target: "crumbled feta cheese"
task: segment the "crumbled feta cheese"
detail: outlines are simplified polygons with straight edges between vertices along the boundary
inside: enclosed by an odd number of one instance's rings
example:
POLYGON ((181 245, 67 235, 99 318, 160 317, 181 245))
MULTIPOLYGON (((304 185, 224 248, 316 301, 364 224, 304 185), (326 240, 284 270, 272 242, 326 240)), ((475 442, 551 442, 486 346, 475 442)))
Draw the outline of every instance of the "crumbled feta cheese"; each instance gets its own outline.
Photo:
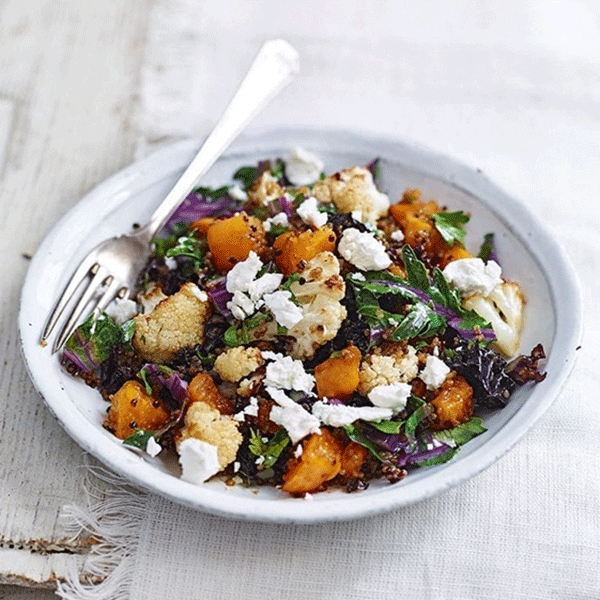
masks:
POLYGON ((363 221, 363 214, 361 210, 355 210, 351 212, 351 215, 353 219, 362 223, 363 221))
POLYGON ((303 498, 306 501, 310 501, 310 502, 314 501, 314 498, 310 493, 306 492, 303 498))
POLYGON ((244 409, 237 413, 233 415, 233 419, 240 422, 244 421, 246 416, 258 416, 258 402, 256 397, 251 397, 249 404, 244 409))
POLYGON ((502 283, 501 274, 501 268, 495 261, 491 260, 486 263, 479 258, 464 258, 450 262, 443 271, 443 273, 447 280, 460 290, 463 296, 469 296, 473 294, 479 294, 485 297, 491 293, 494 288, 502 283))
POLYGON ((145 451, 148 454, 153 457, 156 457, 162 450, 161 445, 157 443, 156 439, 152 435, 148 440, 145 451))
POLYGON ((289 329, 293 327, 302 320, 303 316, 301 308, 291 301, 291 292, 287 291, 277 291, 263 296, 263 300, 265 304, 272 312, 278 324, 289 329))
POLYGON ((266 351, 261 354, 265 360, 272 360, 267 364, 264 385, 276 388, 290 390, 301 391, 311 395, 315 384, 315 377, 305 371, 302 361, 293 359, 289 356, 284 356, 279 353, 266 351))
POLYGON ((173 257, 165 257, 164 261, 165 265, 169 270, 173 271, 177 269, 178 265, 177 260, 173 257))
POLYGON ((400 242, 404 240, 404 235, 402 231, 403 230, 396 230, 391 233, 390 238, 394 241, 400 242))
POLYGON ((247 193, 241 188, 239 184, 233 184, 228 191, 229 196, 235 200, 243 202, 248 199, 247 193))
POLYGON ((241 463, 238 461, 234 461, 233 465, 233 469, 234 473, 237 473, 239 470, 241 466, 241 463))
POLYGON ((242 320, 251 315, 255 312, 255 305, 249 297, 245 293, 238 291, 234 292, 231 300, 227 302, 227 307, 235 318, 239 320, 242 320))
POLYGON ((283 278, 282 273, 266 273, 249 284, 248 291, 250 298, 254 303, 258 303, 264 295, 274 292, 279 286, 283 278))
POLYGON ((119 325, 124 323, 137 315, 137 304, 133 300, 126 298, 115 298, 115 300, 109 304, 106 310, 107 314, 119 325))
POLYGON ((373 235, 367 232, 361 232, 354 228, 346 228, 338 245, 338 252, 347 260, 355 266, 363 271, 374 270, 383 270, 390 266, 392 262, 385 249, 384 245, 379 241, 375 239, 373 235))
POLYGON ((327 214, 318 210, 317 198, 309 197, 298 207, 297 212, 298 215, 305 224, 318 228, 322 227, 326 224, 328 219, 327 214))
POLYGON ((263 265, 262 261, 254 251, 251 251, 247 259, 236 264, 228 273, 226 279, 226 287, 227 291, 233 294, 237 291, 243 292, 247 292, 251 283, 255 279, 263 265))
POLYGON ((272 421, 286 429, 291 440, 294 444, 310 434, 320 432, 320 425, 319 420, 291 399, 281 390, 271 387, 266 387, 266 391, 278 405, 272 407, 269 416, 272 421))
POLYGON ((261 455, 255 459, 255 464, 258 466, 262 465, 264 463, 265 459, 265 457, 261 455))
POLYGON ((270 232, 272 225, 285 226, 286 228, 289 224, 288 216, 285 212, 281 212, 271 217, 267 218, 263 223, 263 227, 266 232, 270 232))
POLYGON ((288 180, 295 186, 304 186, 313 184, 319 179, 324 167, 323 163, 318 157, 302 148, 296 147, 290 153, 285 162, 285 173, 288 180))
POLYGON ((366 279, 364 275, 362 273, 358 272, 355 272, 351 274, 352 279, 353 279, 356 281, 366 281, 366 279))
POLYGON ((294 456, 295 458, 299 458, 302 454, 303 450, 302 444, 298 444, 298 445, 294 451, 294 456))
POLYGON ((374 406, 391 409, 395 413, 399 412, 404 409, 407 401, 411 394, 412 390, 410 384, 403 382, 397 382, 392 384, 375 386, 368 394, 368 397, 374 406))
POLYGON ((217 455, 217 447, 213 445, 195 438, 190 437, 183 440, 178 446, 179 459, 182 469, 181 479, 194 484, 201 484, 212 476, 220 471, 219 461, 217 455))
POLYGON ((425 366, 419 375, 420 379, 424 382, 429 390, 434 390, 440 387, 447 376, 450 372, 450 368, 440 359, 436 356, 430 355, 427 359, 425 366))
POLYGON ((336 427, 348 425, 357 420, 370 421, 377 421, 391 418, 393 413, 390 408, 370 407, 354 407, 335 404, 328 404, 323 401, 316 401, 312 408, 312 413, 316 417, 325 425, 336 427))
POLYGON ((281 283, 283 275, 279 273, 267 273, 256 280, 256 276, 264 264, 253 250, 247 259, 235 265, 227 275, 226 288, 233 296, 226 306, 231 312, 235 319, 242 320, 253 314, 262 301, 264 295, 274 291, 281 283))

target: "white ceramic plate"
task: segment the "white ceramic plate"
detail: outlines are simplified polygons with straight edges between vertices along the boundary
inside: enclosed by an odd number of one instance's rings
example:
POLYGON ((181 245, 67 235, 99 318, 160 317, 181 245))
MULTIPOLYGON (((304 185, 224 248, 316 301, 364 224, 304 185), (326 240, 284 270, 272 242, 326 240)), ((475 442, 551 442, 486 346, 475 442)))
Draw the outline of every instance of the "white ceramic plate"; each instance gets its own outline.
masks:
POLYGON ((477 474, 507 452, 553 402, 571 369, 580 337, 581 317, 580 298, 573 270, 556 241, 524 205, 504 193, 479 173, 443 156, 397 141, 334 131, 277 130, 242 139, 211 170, 202 183, 215 186, 228 182, 237 167, 265 158, 283 156, 297 144, 322 156, 327 172, 366 163, 379 156, 382 160, 382 188, 397 200, 406 187, 417 187, 453 210, 464 209, 473 216, 468 226, 467 247, 476 251, 485 232, 496 232, 497 249, 506 276, 518 280, 529 298, 521 351, 528 352, 540 341, 548 354, 546 380, 535 386, 523 388, 515 393, 507 407, 486 417, 487 432, 463 447, 456 459, 444 465, 416 470, 399 483, 375 482, 365 491, 351 494, 335 491, 316 494, 311 501, 287 497, 275 489, 228 487, 218 479, 198 487, 180 480, 177 461, 138 456, 101 427, 107 406, 99 394, 60 370, 58 357, 39 345, 39 336, 48 313, 73 270, 89 249, 105 238, 129 230, 133 223, 142 223, 169 190, 198 147, 198 141, 186 141, 164 149, 116 174, 93 190, 62 218, 43 242, 30 265, 22 293, 19 323, 23 353, 33 382, 63 427, 82 447, 137 486, 162 495, 187 506, 225 516, 249 520, 303 523, 364 517, 429 498, 477 474))

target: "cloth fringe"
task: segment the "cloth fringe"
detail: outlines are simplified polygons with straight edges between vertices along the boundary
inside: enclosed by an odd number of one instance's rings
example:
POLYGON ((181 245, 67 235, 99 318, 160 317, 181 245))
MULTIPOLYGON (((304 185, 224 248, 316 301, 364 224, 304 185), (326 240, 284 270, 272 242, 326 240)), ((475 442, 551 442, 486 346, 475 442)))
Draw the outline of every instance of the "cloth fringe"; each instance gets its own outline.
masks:
POLYGON ((60 521, 67 534, 75 537, 86 534, 95 539, 81 572, 72 571, 64 582, 58 582, 57 595, 65 600, 130 600, 131 584, 135 563, 135 552, 139 543, 141 524, 147 512, 148 496, 128 485, 124 479, 102 468, 87 464, 84 484, 87 500, 87 506, 67 505, 61 510, 60 521))

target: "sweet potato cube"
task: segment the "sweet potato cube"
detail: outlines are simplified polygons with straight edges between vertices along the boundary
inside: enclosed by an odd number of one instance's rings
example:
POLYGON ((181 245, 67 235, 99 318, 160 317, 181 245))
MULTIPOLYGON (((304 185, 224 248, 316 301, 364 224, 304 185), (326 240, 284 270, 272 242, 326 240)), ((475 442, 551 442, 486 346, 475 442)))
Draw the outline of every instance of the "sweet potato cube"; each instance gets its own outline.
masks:
POLYGON ((228 218, 215 221, 209 225, 206 232, 208 245, 215 265, 222 272, 228 271, 236 264, 247 259, 251 251, 262 254, 266 248, 266 235, 261 221, 242 212, 228 218))
POLYGON ((364 447, 353 441, 346 446, 342 455, 340 474, 345 480, 357 479, 363 476, 362 468, 367 458, 368 450, 364 447))
POLYGON ((329 358, 315 367, 315 375, 318 397, 336 398, 343 400, 351 396, 353 392, 357 389, 359 381, 359 370, 361 358, 361 354, 357 347, 350 343, 338 356, 329 358))
POLYGON ((299 458, 295 458, 291 460, 284 478, 283 490, 293 495, 299 495, 315 491, 326 482, 334 478, 340 471, 342 462, 343 446, 337 438, 326 429, 322 429, 321 433, 313 434, 302 443, 303 451, 299 458))
POLYGON ((286 277, 293 273, 301 271, 305 263, 309 261, 318 254, 326 251, 335 252, 336 237, 330 226, 325 226, 314 231, 310 230, 301 233, 295 232, 287 232, 280 235, 274 241, 273 246, 275 253, 275 261, 286 277))
POLYGON ((222 395, 219 391, 211 375, 207 372, 201 372, 194 377, 191 381, 188 388, 188 394, 191 402, 203 402, 217 410, 222 414, 231 415, 234 413, 234 406, 232 401, 222 395))
POLYGON ((104 424, 106 428, 114 432, 115 436, 121 439, 125 439, 134 433, 137 429, 148 430, 154 430, 164 425, 169 417, 169 413, 161 400, 147 393, 144 386, 135 380, 128 380, 111 398, 111 405, 104 424))
POLYGON ((436 418, 430 428, 434 430, 440 430, 454 427, 469 420, 473 414, 474 407, 473 394, 473 389, 465 379, 461 376, 456 375, 447 378, 438 392, 431 402, 435 408, 436 418))

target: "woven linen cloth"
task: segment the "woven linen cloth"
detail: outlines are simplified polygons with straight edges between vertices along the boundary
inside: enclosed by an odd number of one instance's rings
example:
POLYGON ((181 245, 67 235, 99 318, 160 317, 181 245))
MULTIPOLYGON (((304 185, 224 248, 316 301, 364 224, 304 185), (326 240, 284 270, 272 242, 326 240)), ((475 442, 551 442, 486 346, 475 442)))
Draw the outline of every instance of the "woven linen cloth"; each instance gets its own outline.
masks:
POLYGON ((594 348, 600 333, 600 318, 595 306, 600 293, 600 247, 592 219, 571 230, 563 228, 562 238, 584 285, 585 323, 582 347, 572 375, 553 406, 514 449, 481 475, 435 498, 376 517, 347 522, 297 526, 240 522, 192 511, 155 495, 130 489, 121 482, 112 486, 100 505, 94 509, 67 509, 71 522, 78 519, 105 541, 88 563, 89 572, 108 577, 99 586, 80 585, 77 574, 58 591, 65 598, 99 598, 145 600, 169 598, 202 599, 244 598, 248 600, 325 598, 346 600, 416 598, 427 600, 474 599, 531 600, 600 598, 600 460, 600 412, 598 408, 598 371, 594 348))

